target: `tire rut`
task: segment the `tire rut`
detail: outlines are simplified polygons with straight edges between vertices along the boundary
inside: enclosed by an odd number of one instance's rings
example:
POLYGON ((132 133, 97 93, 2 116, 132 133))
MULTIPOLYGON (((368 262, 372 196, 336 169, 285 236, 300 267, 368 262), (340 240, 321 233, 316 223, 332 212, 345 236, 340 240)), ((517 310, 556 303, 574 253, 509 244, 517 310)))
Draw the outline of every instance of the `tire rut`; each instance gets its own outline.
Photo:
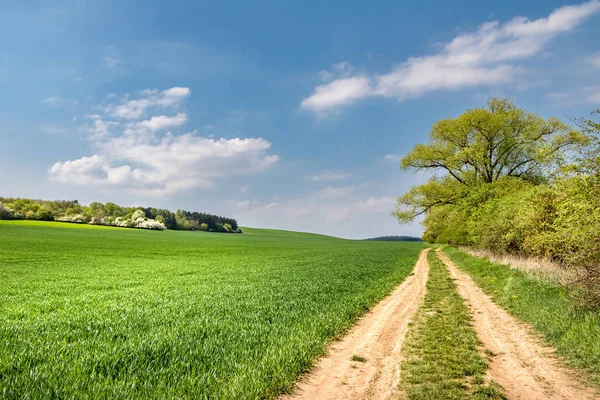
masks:
POLYGON ((280 397, 280 399, 320 399, 389 399, 397 396, 400 377, 401 350, 410 322, 420 305, 424 296, 429 272, 426 249, 420 255, 413 272, 390 294, 364 315, 345 337, 332 345, 310 373, 298 382, 294 394, 280 397), (366 358, 365 362, 351 361, 354 354, 366 358))
POLYGON ((508 399, 600 399, 597 392, 578 381, 562 364, 555 354, 555 350, 545 344, 533 334, 525 324, 519 321, 498 305, 465 273, 460 271, 452 261, 442 252, 438 250, 437 254, 447 267, 461 295, 469 305, 473 314, 474 328, 480 341, 494 354, 490 363, 490 377, 501 386, 508 399))

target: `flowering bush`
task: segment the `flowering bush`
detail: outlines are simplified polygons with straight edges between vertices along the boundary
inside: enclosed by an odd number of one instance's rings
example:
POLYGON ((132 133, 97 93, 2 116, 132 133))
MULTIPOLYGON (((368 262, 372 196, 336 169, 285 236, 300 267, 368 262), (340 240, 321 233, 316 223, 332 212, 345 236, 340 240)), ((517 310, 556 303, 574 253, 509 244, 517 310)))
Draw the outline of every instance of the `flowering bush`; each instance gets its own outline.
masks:
POLYGON ((55 221, 67 222, 76 223, 86 223, 90 222, 90 218, 87 216, 83 214, 77 214, 73 215, 68 215, 57 217, 54 218, 55 221))
POLYGON ((118 217, 114 218, 110 217, 104 217, 100 219, 92 218, 90 224, 105 225, 132 228, 137 228, 155 230, 166 230, 167 228, 165 224, 156 220, 145 217, 143 210, 137 209, 129 218, 125 217, 118 217))

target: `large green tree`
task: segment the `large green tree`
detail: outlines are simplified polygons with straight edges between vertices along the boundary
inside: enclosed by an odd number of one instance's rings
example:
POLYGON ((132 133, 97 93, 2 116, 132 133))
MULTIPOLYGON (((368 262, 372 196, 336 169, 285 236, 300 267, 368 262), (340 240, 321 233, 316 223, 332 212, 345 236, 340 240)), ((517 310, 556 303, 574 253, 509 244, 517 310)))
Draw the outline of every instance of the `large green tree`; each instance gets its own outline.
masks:
POLYGON ((536 184, 545 181, 552 166, 559 165, 570 148, 587 143, 589 139, 586 135, 555 118, 546 119, 518 108, 511 100, 494 98, 488 102, 487 107, 469 110, 456 118, 445 119, 435 123, 431 131, 429 144, 418 144, 401 162, 401 169, 430 170, 436 174, 425 183, 414 187, 397 199, 397 206, 394 214, 401 223, 409 222, 419 215, 427 213, 434 208, 453 204, 468 193, 470 187, 491 183, 508 178, 523 180, 536 184))

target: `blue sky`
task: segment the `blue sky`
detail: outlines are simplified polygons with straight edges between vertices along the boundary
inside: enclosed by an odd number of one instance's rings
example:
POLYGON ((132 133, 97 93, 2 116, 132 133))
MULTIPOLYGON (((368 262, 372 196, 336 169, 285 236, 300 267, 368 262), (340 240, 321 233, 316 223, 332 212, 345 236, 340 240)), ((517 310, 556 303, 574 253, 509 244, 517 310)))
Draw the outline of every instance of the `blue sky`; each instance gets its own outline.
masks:
POLYGON ((399 157, 427 138, 432 123, 482 105, 492 96, 512 97, 520 107, 541 114, 565 119, 586 115, 600 105, 600 0, 587 2, 529 1, 492 3, 479 1, 443 2, 343 1, 313 2, 79 1, 37 1, 3 2, 0 9, 0 194, 5 196, 96 201, 202 211, 235 217, 242 225, 310 231, 354 238, 388 234, 421 234, 419 223, 400 227, 390 215, 396 197, 426 176, 398 169, 399 157))

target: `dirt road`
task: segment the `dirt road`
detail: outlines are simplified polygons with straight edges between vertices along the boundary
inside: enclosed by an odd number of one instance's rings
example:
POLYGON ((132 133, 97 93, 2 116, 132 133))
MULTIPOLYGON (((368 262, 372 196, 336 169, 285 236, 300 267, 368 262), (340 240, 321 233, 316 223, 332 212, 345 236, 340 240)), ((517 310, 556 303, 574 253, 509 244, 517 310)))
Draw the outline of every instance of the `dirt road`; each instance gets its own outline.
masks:
POLYGON ((284 399, 308 399, 313 400, 338 399, 387 399, 393 397, 396 393, 400 375, 401 349, 409 323, 417 310, 424 296, 429 269, 426 257, 428 250, 424 250, 421 254, 413 273, 387 297, 366 313, 345 337, 332 345, 325 356, 319 360, 313 371, 298 383, 293 395, 281 397, 284 399), (351 361, 354 355, 366 358, 365 362, 351 361))
POLYGON ((470 306, 473 314, 474 327, 478 337, 487 349, 495 353, 490 364, 490 373, 493 380, 502 386, 508 399, 600 399, 593 389, 586 388, 568 373, 554 355, 554 350, 546 346, 530 332, 528 328, 491 300, 473 281, 470 276, 458 270, 456 266, 443 252, 436 252, 447 267, 462 296, 470 306))

